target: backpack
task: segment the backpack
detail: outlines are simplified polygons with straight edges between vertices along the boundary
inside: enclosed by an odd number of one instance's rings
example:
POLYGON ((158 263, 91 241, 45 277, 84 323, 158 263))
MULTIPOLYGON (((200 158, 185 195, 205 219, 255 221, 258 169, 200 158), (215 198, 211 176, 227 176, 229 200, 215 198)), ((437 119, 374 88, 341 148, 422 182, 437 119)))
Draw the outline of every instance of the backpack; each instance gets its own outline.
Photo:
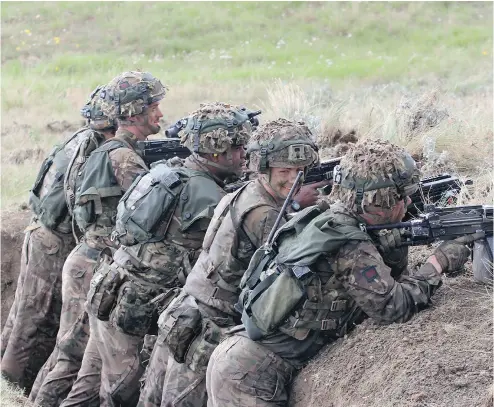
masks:
POLYGON ((88 135, 92 130, 87 127, 83 127, 66 140, 63 144, 55 146, 48 156, 43 162, 35 181, 34 185, 30 191, 29 202, 32 211, 45 226, 53 230, 64 220, 68 213, 64 195, 64 176, 72 156, 72 152, 82 139, 88 135), (42 195, 41 189, 48 175, 53 178, 42 195))
POLYGON ((334 216, 330 211, 323 211, 317 205, 301 211, 285 224, 276 232, 271 250, 262 247, 256 251, 242 280, 240 286, 242 291, 235 309, 242 313, 242 322, 250 339, 258 340, 279 328, 300 304, 308 300, 307 287, 315 273, 311 266, 316 263, 320 256, 336 252, 344 244, 350 240, 370 240, 369 236, 360 230, 356 225, 340 223, 341 217, 334 216))

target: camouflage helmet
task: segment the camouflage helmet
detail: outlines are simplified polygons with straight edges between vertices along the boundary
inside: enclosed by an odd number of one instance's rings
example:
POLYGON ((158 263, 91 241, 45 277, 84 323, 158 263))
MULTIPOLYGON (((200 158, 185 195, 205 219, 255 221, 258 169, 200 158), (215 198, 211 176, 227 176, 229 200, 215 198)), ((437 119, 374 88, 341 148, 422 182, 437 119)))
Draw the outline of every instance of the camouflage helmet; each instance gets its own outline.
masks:
POLYGON ((80 112, 83 117, 88 120, 89 127, 94 130, 108 130, 115 127, 115 116, 108 116, 103 112, 102 105, 108 101, 107 91, 103 85, 98 85, 90 95, 85 105, 81 108, 80 112))
POLYGON ((251 141, 247 147, 247 155, 249 162, 249 169, 261 173, 266 173, 269 168, 274 167, 286 168, 303 167, 310 167, 318 163, 319 159, 317 151, 319 149, 311 139, 312 135, 308 127, 302 122, 295 122, 280 118, 260 126, 254 133, 251 141))
POLYGON ((121 74, 114 78, 108 85, 109 97, 109 103, 104 104, 104 112, 109 115, 114 115, 118 118, 126 118, 142 114, 148 106, 161 100, 165 96, 167 88, 156 78, 148 72, 130 71, 121 74))
POLYGON ((202 153, 221 154, 229 151, 231 146, 245 145, 249 141, 252 131, 252 125, 245 109, 232 105, 218 102, 201 104, 199 109, 190 114, 183 122, 183 129, 181 133, 181 142, 185 146, 193 153, 202 153))
POLYGON ((348 207, 353 209, 355 204, 358 213, 362 213, 364 206, 370 204, 389 208, 394 206, 398 200, 404 199, 418 190, 420 179, 420 172, 411 156, 402 148, 383 140, 365 140, 354 144, 341 160, 340 165, 334 168, 333 185, 330 200, 340 200, 348 207))

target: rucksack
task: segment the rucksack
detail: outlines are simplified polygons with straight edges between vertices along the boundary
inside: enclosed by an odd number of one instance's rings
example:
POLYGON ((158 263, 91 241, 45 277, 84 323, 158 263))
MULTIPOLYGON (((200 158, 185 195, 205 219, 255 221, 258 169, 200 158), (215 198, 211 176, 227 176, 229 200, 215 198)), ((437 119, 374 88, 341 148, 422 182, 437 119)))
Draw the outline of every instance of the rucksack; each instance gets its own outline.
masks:
POLYGON ((76 132, 66 140, 63 144, 55 146, 48 156, 43 162, 35 181, 34 185, 30 191, 29 202, 31 209, 45 226, 51 229, 55 229, 64 219, 67 215, 68 211, 64 194, 64 176, 72 156, 72 152, 75 148, 92 130, 87 127, 83 127, 76 132), (46 178, 49 173, 52 175, 52 181, 47 190, 41 198, 41 189, 46 178))

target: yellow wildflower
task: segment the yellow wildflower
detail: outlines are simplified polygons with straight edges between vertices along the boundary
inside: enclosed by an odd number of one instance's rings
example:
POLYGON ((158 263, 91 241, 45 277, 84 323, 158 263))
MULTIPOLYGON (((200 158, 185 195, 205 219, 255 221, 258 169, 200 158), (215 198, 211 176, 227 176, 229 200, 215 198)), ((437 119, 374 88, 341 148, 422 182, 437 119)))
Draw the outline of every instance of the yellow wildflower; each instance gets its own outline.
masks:
POLYGON ((18 51, 22 50, 21 49, 21 47, 17 46, 16 49, 18 51))
POLYGON ((76 44, 76 48, 79 48, 81 46, 78 44, 76 44))
POLYGON ((59 44, 60 42, 60 37, 54 37, 54 40, 55 44, 59 44))
POLYGON ((24 32, 29 35, 31 32, 29 29, 25 29, 24 32))
POLYGON ((55 67, 55 71, 59 71, 59 67, 57 67, 59 66, 55 67))
POLYGON ((484 50, 482 53, 484 56, 489 54, 488 53, 488 52, 484 50))

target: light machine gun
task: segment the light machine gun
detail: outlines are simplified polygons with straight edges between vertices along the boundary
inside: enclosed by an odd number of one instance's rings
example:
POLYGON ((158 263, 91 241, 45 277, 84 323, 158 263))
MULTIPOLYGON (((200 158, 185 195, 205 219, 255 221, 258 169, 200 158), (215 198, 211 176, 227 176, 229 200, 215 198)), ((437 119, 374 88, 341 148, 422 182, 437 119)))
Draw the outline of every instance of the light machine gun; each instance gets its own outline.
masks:
POLYGON ((363 231, 405 229, 402 238, 403 245, 413 246, 424 245, 439 241, 458 239, 463 243, 474 243, 473 264, 474 277, 479 281, 492 283, 493 263, 493 205, 475 205, 452 207, 437 207, 433 205, 424 205, 424 213, 420 214, 418 218, 403 222, 380 225, 360 225, 363 231))

